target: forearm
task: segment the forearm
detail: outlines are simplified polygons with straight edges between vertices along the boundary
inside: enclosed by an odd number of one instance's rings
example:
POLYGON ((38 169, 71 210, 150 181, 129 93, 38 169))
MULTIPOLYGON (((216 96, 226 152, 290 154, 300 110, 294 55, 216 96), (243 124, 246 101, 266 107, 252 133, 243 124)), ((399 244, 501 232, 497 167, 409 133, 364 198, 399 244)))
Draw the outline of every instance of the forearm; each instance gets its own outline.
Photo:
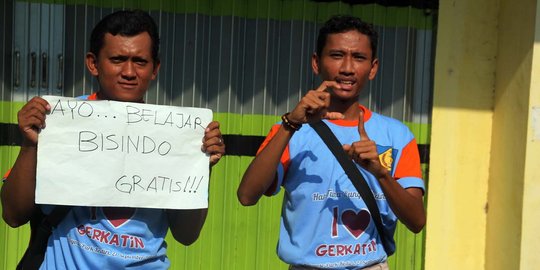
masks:
POLYGON ((417 233, 423 229, 426 221, 426 216, 422 197, 424 192, 419 188, 413 188, 405 189, 389 175, 378 180, 384 193, 385 197, 391 208, 401 222, 409 228, 412 232, 417 233))
POLYGON ((198 209, 176 210, 166 210, 168 218, 169 224, 170 229, 173 236, 177 241, 185 245, 189 245, 195 242, 198 238, 207 217, 208 209, 198 209))
POLYGON ((23 225, 28 222, 35 207, 35 188, 37 148, 34 146, 30 147, 22 146, 19 155, 6 181, 2 186, 1 195, 3 217, 6 223, 13 227, 17 227, 23 225))
POLYGON ((248 206, 256 204, 260 198, 268 189, 274 181, 276 176, 276 170, 280 161, 280 159, 288 143, 294 132, 293 131, 282 126, 280 126, 278 131, 268 144, 255 158, 251 163, 244 174, 238 189, 237 194, 238 198, 242 205, 248 206))

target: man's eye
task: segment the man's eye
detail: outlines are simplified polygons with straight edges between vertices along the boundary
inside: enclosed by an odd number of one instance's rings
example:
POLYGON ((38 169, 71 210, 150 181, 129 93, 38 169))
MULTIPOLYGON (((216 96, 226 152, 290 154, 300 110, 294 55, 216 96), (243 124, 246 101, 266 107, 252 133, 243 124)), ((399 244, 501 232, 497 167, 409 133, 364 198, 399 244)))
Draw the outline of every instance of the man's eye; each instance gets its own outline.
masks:
POLYGON ((355 59, 360 60, 364 60, 367 58, 363 56, 355 56, 355 59))
POLYGON ((110 59, 111 62, 116 64, 121 63, 123 62, 123 58, 118 58, 114 57, 110 59))
POLYGON ((338 53, 334 53, 329 55, 331 56, 329 57, 336 58, 342 58, 343 55, 338 53))
POLYGON ((144 66, 149 62, 143 59, 134 59, 133 62, 138 65, 140 66, 144 66))

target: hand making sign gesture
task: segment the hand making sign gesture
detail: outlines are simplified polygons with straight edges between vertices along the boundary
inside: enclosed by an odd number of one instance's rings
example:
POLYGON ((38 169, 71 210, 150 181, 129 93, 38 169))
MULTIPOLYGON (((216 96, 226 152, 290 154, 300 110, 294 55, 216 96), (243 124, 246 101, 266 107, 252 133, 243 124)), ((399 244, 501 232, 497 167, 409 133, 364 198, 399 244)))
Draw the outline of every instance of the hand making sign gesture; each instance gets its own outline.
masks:
POLYGON ((338 112, 329 112, 328 108, 330 105, 331 95, 328 91, 328 89, 337 88, 342 88, 336 81, 323 81, 317 89, 308 91, 307 93, 288 116, 289 121, 295 124, 312 123, 324 119, 329 119, 333 120, 338 119, 343 119, 343 114, 338 112))
POLYGON ((360 140, 349 145, 347 144, 343 145, 343 149, 350 157, 354 161, 378 178, 381 178, 388 174, 388 170, 383 167, 379 159, 379 155, 377 151, 377 147, 375 141, 371 141, 364 127, 364 111, 360 110, 359 114, 358 123, 358 132, 360 136, 360 140))

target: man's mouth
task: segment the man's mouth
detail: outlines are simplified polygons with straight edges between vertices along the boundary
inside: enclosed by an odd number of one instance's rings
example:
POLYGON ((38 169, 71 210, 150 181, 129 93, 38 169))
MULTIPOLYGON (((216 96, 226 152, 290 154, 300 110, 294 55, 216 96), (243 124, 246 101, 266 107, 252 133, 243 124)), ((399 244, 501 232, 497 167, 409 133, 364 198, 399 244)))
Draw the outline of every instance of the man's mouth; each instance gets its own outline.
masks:
POLYGON ((138 85, 135 83, 127 83, 123 82, 125 83, 120 82, 119 85, 123 88, 127 88, 131 89, 136 87, 138 85))
POLYGON ((350 80, 336 79, 336 82, 340 84, 341 88, 341 89, 346 90, 351 90, 353 85, 355 84, 355 82, 354 80, 350 80))

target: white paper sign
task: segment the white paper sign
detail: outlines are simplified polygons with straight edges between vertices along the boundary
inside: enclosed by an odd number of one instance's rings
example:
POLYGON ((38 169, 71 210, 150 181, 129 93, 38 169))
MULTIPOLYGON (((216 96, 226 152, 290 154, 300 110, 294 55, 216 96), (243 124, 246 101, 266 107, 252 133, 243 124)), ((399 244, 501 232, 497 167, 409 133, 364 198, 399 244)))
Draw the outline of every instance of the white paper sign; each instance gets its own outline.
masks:
POLYGON ((39 135, 38 146, 36 186, 36 203, 43 204, 134 207, 171 209, 187 209, 208 208, 209 157, 201 149, 205 128, 212 120, 212 111, 208 109, 164 106, 124 102, 104 101, 89 101, 64 97, 44 96, 51 106, 51 112, 46 117, 46 126, 39 135))

